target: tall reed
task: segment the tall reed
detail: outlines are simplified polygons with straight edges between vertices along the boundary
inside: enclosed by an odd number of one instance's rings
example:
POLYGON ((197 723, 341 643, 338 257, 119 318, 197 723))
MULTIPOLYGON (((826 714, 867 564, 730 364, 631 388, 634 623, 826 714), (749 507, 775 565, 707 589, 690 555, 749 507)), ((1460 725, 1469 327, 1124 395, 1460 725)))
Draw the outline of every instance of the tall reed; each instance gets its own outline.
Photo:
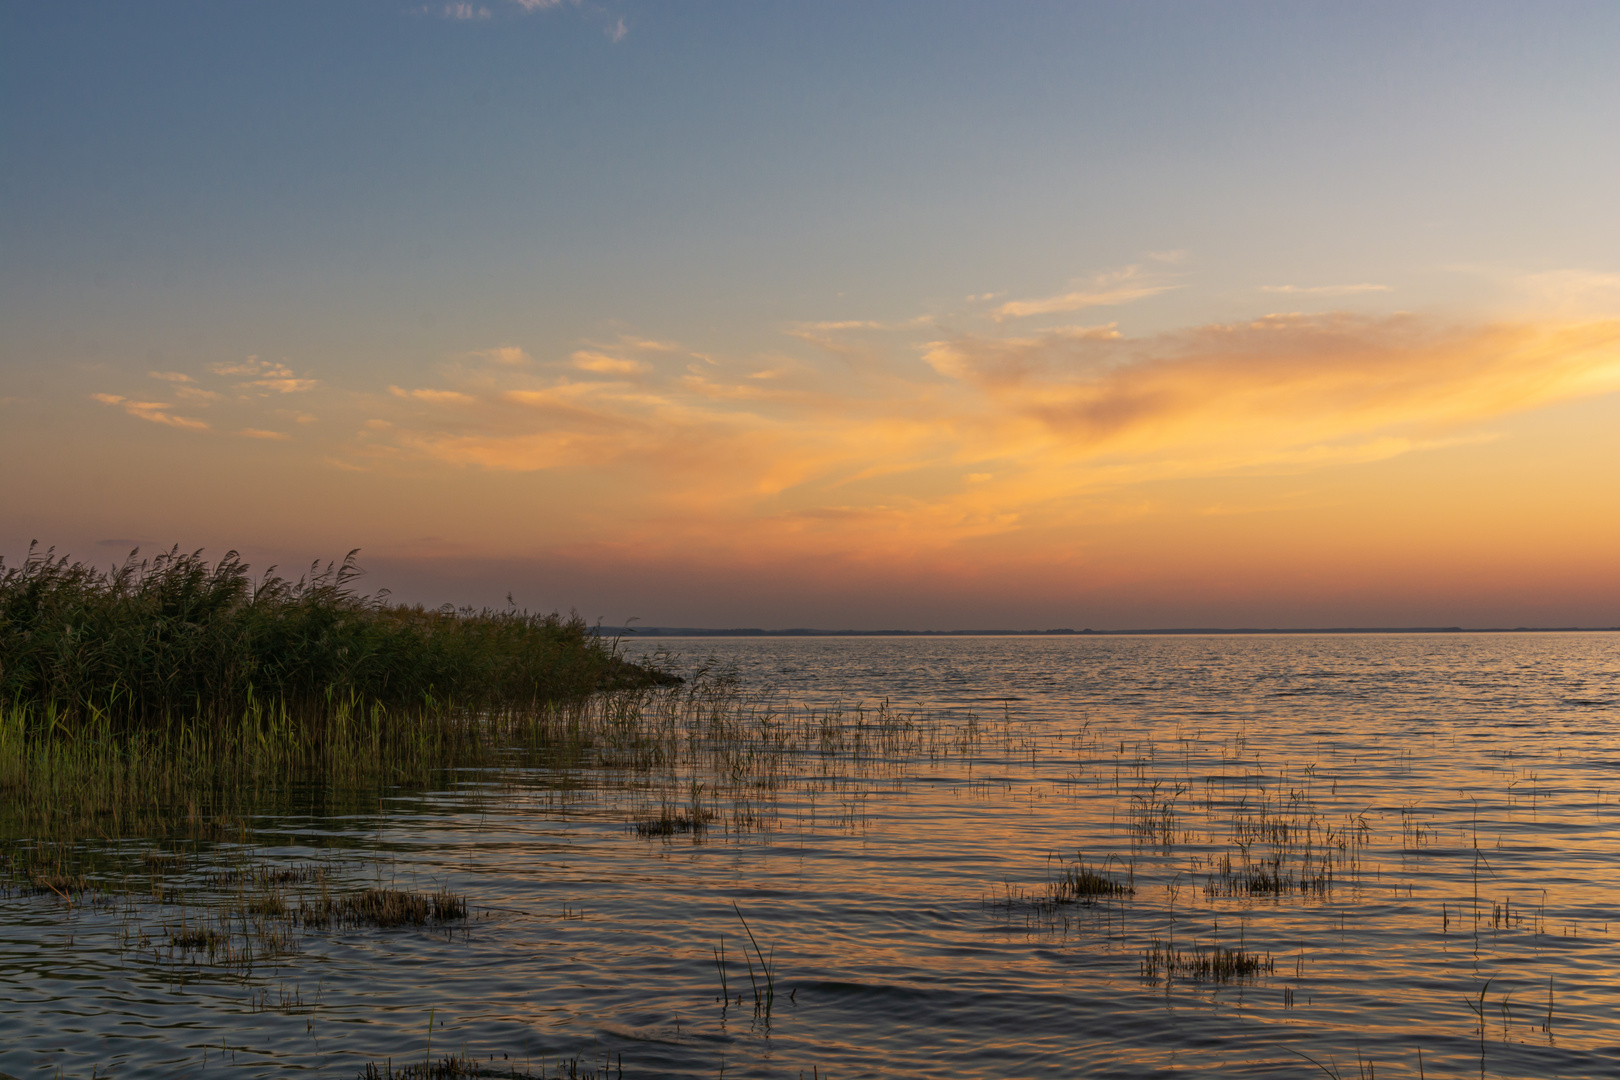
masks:
POLYGON ((403 713, 438 714, 542 709, 547 703, 580 699, 596 691, 658 681, 661 675, 625 660, 578 617, 510 610, 436 609, 390 604, 386 593, 358 594, 355 553, 293 581, 269 571, 255 580, 234 550, 214 564, 177 548, 147 560, 134 552, 119 566, 104 570, 32 547, 22 563, 8 567, 0 559, 0 700, 31 736, 92 737, 139 731, 178 741, 236 737, 243 717, 256 718, 260 737, 320 741, 342 725, 403 713))

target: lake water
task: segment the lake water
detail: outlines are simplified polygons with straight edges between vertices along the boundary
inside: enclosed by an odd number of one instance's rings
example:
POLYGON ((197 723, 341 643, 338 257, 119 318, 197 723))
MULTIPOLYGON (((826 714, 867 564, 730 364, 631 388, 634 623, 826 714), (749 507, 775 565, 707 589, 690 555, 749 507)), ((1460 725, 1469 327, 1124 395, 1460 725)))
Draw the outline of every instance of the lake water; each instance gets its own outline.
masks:
POLYGON ((202 847, 151 896, 96 903, 14 892, 0 902, 0 1071, 17 1076, 355 1075, 367 1064, 459 1052, 535 1074, 710 1077, 1366 1075, 1455 1077, 1620 1077, 1620 634, 698 639, 633 642, 631 651, 678 650, 677 670, 734 669, 756 715, 821 726, 823 749, 705 779, 713 820, 705 831, 642 835, 662 788, 635 771, 508 768, 388 797, 369 811, 328 814, 264 810, 243 837, 202 847), (302 889, 316 866, 327 889, 379 883, 465 895, 472 918, 443 928, 298 930, 285 955, 245 971, 172 946, 177 925, 206 911, 222 867, 250 861, 302 889), (775 996, 758 1007, 745 957, 772 967, 775 996))

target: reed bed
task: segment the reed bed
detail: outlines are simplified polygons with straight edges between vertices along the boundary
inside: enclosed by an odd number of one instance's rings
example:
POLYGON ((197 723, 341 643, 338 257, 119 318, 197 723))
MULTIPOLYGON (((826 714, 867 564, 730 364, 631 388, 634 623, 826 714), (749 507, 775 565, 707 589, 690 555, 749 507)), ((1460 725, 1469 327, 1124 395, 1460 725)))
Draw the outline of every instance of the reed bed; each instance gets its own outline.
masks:
POLYGON ((241 831, 242 816, 296 787, 324 806, 399 784, 424 784, 436 772, 487 761, 494 734, 539 720, 541 738, 556 733, 552 718, 598 695, 679 682, 662 671, 627 661, 576 615, 402 606, 357 591, 355 553, 293 581, 270 570, 256 578, 234 551, 214 563, 177 548, 146 560, 133 551, 123 564, 104 570, 32 547, 21 564, 0 567, 0 835, 28 840, 6 858, 35 865, 58 860, 56 849, 87 836, 206 840, 241 831))
MULTIPOLYGON (((114 911, 120 918, 124 949, 178 984, 207 973, 260 981, 294 961, 310 932, 438 932, 448 942, 470 928, 469 899, 446 889, 425 892, 353 883, 382 877, 385 866, 354 866, 354 853, 335 852, 334 859, 290 864, 266 860, 261 845, 275 844, 250 823, 287 815, 383 814, 387 797, 403 788, 456 791, 458 800, 504 799, 536 790, 616 792, 633 834, 654 842, 773 828, 780 794, 799 786, 847 790, 918 759, 944 761, 975 751, 982 734, 976 717, 961 723, 883 703, 874 709, 780 710, 769 695, 747 695, 723 672, 680 681, 651 679, 537 707, 430 712, 398 725, 379 707, 360 717, 338 710, 319 743, 264 737, 262 713, 198 728, 204 737, 176 741, 173 732, 103 724, 86 737, 32 730, 24 707, 0 708, 6 802, 0 809, 0 883, 7 893, 54 897, 65 906, 114 911)), ((761 954, 766 1000, 770 1000, 771 965, 761 954)))
POLYGON ((579 618, 516 610, 428 609, 389 603, 387 593, 360 594, 355 553, 293 581, 270 570, 256 578, 234 550, 212 565, 198 552, 171 551, 146 560, 133 551, 122 565, 105 570, 32 548, 20 565, 0 567, 0 698, 33 734, 80 739, 139 730, 188 744, 239 737, 244 716, 257 719, 255 734, 268 741, 317 742, 340 735, 345 725, 428 715, 528 710, 610 689, 667 680, 671 677, 627 661, 579 618))

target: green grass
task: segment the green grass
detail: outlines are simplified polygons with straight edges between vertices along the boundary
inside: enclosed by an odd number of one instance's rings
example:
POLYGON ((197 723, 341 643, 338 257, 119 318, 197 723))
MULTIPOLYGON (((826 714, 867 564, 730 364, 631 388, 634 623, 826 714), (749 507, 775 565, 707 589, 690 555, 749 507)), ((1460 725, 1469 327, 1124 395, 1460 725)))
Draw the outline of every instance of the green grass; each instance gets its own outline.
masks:
POLYGON ((245 818, 258 809, 303 800, 313 810, 362 809, 392 784, 423 785, 457 767, 483 764, 514 743, 565 755, 588 745, 602 733, 579 728, 580 712, 604 697, 635 696, 680 680, 626 660, 576 615, 403 606, 357 591, 354 555, 293 581, 269 571, 255 578, 234 551, 211 565, 198 553, 170 552, 103 570, 32 548, 20 565, 0 565, 0 835, 15 841, 0 857, 0 872, 29 881, 71 878, 87 867, 70 852, 81 838, 143 836, 164 841, 208 842, 246 833, 245 818))
POLYGON ((244 716, 256 716, 267 738, 279 724, 315 741, 341 723, 373 715, 476 713, 535 710, 603 690, 656 681, 662 676, 625 660, 579 618, 512 610, 436 609, 390 604, 385 594, 361 595, 353 586, 360 572, 353 555, 292 581, 269 571, 256 579, 234 551, 213 564, 179 549, 105 570, 32 548, 22 564, 0 567, 0 703, 23 718, 30 734, 66 736, 182 731, 196 740, 235 729, 244 716))

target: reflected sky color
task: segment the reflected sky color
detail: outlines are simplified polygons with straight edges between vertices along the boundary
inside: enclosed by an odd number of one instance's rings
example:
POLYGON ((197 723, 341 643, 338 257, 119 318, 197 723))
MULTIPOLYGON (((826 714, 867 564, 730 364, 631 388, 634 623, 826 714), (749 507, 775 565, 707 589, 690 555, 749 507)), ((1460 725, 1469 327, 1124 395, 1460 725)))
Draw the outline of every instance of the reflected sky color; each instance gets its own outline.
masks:
POLYGON ((614 623, 860 627, 1614 625, 1620 593, 1620 262, 1620 142, 1620 20, 1612 6, 1362 5, 1339 11, 1283 5, 663 5, 492 0, 457 4, 13 5, 0 12, 0 451, 0 553, 15 559, 33 538, 99 563, 173 542, 290 566, 360 547, 373 584, 407 600, 559 606, 614 623))

